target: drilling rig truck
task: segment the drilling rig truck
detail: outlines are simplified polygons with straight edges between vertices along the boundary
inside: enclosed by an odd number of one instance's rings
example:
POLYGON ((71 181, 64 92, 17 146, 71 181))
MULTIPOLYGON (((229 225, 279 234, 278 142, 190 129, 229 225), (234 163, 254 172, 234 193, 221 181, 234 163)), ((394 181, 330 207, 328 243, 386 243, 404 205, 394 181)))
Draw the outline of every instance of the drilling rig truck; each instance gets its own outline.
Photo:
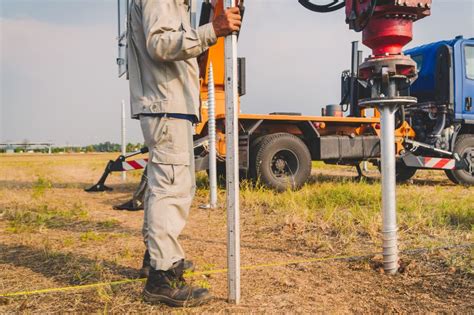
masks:
MULTIPOLYGON (((324 107, 322 116, 307 116, 297 113, 239 114, 239 165, 241 175, 253 179, 258 179, 264 184, 278 191, 299 188, 307 181, 311 173, 311 161, 323 161, 330 164, 355 165, 362 176, 359 164, 364 160, 378 165, 380 158, 380 116, 377 110, 371 112, 359 104, 362 99, 370 97, 371 91, 366 82, 360 79, 362 54, 353 42, 351 70, 343 71, 341 82, 341 102, 324 107)), ((402 94, 416 97, 419 101, 401 107, 396 116, 395 142, 397 158, 397 180, 404 181, 410 179, 418 169, 435 169, 445 171, 449 179, 457 184, 474 185, 474 108, 471 101, 474 96, 474 40, 457 37, 453 40, 441 41, 404 51, 416 62, 418 78, 411 87, 408 81, 402 94)), ((199 58, 201 82, 201 121, 195 127, 195 153, 196 171, 208 169, 207 98, 207 70, 211 61, 214 69, 216 104, 218 173, 225 176, 225 137, 224 42, 221 38, 217 44, 199 58)), ((132 156, 147 152, 145 148, 138 151, 109 162, 102 178, 87 191, 101 191, 109 189, 104 183, 109 172, 145 168, 146 159, 128 161, 132 156)), ((222 10, 221 6, 203 2, 199 24, 207 23, 222 10)), ((239 95, 245 95, 245 58, 239 58, 239 95)), ((119 52, 126 48, 126 31, 119 29, 119 52)), ((118 60, 122 75, 126 60, 124 54, 120 52, 118 60)), ((145 189, 147 180, 143 181, 135 196, 142 196, 138 192, 145 189)))

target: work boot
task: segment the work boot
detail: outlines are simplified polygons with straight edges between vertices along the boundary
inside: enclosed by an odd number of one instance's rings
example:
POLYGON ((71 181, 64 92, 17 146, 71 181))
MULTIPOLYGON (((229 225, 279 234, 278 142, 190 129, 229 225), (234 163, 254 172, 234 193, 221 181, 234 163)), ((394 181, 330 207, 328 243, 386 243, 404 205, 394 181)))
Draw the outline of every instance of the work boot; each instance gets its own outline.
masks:
MULTIPOLYGON (((151 260, 150 255, 148 250, 146 250, 143 258, 142 267, 140 270, 140 275, 139 273, 140 278, 148 278, 150 272, 151 266, 151 260)), ((185 273, 186 272, 192 272, 196 269, 192 261, 186 260, 181 260, 182 267, 185 273)))
POLYGON ((210 300, 211 296, 208 290, 204 288, 192 287, 186 284, 183 276, 184 270, 182 269, 183 263, 181 261, 174 264, 172 269, 166 271, 150 269, 150 272, 143 293, 143 299, 147 302, 153 304, 162 303, 174 307, 192 307, 202 305, 210 300))

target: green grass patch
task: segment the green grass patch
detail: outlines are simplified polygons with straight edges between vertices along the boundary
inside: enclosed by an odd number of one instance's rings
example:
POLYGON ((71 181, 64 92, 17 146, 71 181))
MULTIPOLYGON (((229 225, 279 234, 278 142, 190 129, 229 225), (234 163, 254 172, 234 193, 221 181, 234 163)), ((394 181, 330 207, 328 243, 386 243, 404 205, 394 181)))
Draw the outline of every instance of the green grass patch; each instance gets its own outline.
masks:
MULTIPOLYGON (((241 210, 253 214, 246 224, 252 224, 255 234, 263 237, 270 232, 277 236, 285 233, 296 240, 313 244, 334 243, 335 237, 338 242, 346 244, 362 240, 371 244, 379 244, 382 220, 381 211, 381 187, 379 182, 356 182, 347 177, 329 176, 313 176, 309 184, 297 191, 288 190, 280 194, 263 186, 245 180, 241 182, 241 210)), ((447 240, 452 235, 464 235, 468 240, 474 225, 474 194, 472 188, 434 186, 402 185, 397 187, 397 206, 398 222, 402 236, 415 241, 417 245, 437 243, 447 240)), ((204 198, 209 198, 207 174, 199 173, 197 177, 198 187, 197 196, 204 198)), ((220 203, 225 202, 225 190, 221 188, 219 192, 220 203)), ((316 162, 317 167, 326 167, 316 162)))
POLYGON ((51 207, 47 204, 31 205, 28 209, 5 209, 4 217, 8 222, 6 230, 8 232, 13 233, 34 232, 44 228, 59 228, 64 227, 70 224, 74 224, 78 221, 85 220, 88 218, 88 212, 84 210, 80 204, 74 204, 72 208, 63 210, 51 207))
POLYGON ((98 233, 94 231, 89 231, 82 233, 79 238, 81 242, 98 242, 102 241, 106 239, 107 235, 98 233))
POLYGON ((452 271, 458 271, 472 275, 474 275, 474 249, 472 246, 470 249, 464 252, 450 253, 449 252, 445 260, 448 266, 453 267, 452 271))
POLYGON ((34 184, 32 188, 32 197, 34 198, 38 198, 44 195, 46 191, 52 188, 52 182, 48 179, 45 178, 39 175, 37 180, 34 184))
POLYGON ((99 227, 109 229, 117 227, 120 225, 120 221, 116 219, 107 219, 109 220, 99 221, 98 224, 99 227))

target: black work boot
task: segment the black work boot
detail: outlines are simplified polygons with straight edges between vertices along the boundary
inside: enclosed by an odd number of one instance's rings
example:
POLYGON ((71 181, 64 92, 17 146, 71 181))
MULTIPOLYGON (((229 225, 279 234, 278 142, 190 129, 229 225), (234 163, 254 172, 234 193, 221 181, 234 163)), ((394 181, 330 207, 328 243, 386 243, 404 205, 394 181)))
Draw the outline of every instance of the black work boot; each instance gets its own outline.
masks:
MULTIPOLYGON (((140 278, 148 278, 151 267, 151 264, 150 259, 151 261, 150 255, 148 250, 146 250, 143 258, 142 267, 140 270, 140 275, 139 273, 140 278)), ((183 260, 181 261, 184 272, 192 272, 196 269, 192 261, 187 260, 183 260)))
POLYGON ((155 270, 151 268, 143 293, 143 297, 145 301, 154 304, 163 303, 169 306, 176 307, 192 307, 202 305, 210 300, 211 296, 208 290, 204 288, 192 287, 186 284, 183 275, 182 262, 177 262, 173 268, 167 271, 155 270))

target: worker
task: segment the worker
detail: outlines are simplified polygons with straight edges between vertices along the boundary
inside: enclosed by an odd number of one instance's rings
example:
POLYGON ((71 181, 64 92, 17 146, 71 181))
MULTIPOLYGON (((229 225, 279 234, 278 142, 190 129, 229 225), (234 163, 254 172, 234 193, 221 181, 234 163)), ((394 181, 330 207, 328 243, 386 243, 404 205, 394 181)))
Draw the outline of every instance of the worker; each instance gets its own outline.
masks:
POLYGON ((132 117, 140 120, 141 127, 145 142, 149 149, 149 158, 147 173, 149 187, 145 197, 145 210, 143 230, 144 239, 147 249, 144 259, 144 265, 151 265, 143 294, 144 300, 152 304, 163 303, 172 306, 198 306, 210 300, 210 294, 207 289, 190 286, 185 281, 183 277, 184 270, 190 267, 178 238, 186 223, 195 191, 193 140, 193 124, 200 120, 199 73, 197 57, 215 44, 218 38, 240 30, 241 22, 239 7, 230 8, 214 18, 211 23, 194 28, 190 24, 190 0, 132 0, 130 8, 128 43, 128 54, 132 117))

